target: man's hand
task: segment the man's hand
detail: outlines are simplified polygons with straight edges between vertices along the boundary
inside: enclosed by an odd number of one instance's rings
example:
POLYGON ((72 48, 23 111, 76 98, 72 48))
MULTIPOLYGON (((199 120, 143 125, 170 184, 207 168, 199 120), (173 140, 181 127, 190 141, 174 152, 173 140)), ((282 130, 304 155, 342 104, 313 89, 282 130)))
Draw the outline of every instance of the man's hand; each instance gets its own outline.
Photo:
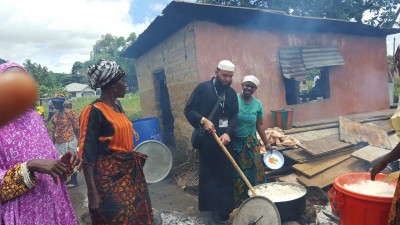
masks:
POLYGON ((213 133, 211 132, 216 132, 216 130, 213 123, 209 120, 208 119, 204 119, 203 123, 204 127, 205 130, 211 134, 213 133))
POLYGON ((221 141, 223 145, 227 145, 231 140, 230 141, 230 136, 226 133, 224 133, 224 134, 220 136, 220 141, 221 141))
POLYGON ((380 162, 374 166, 371 171, 371 180, 374 181, 376 175, 387 167, 387 164, 382 162, 380 162))

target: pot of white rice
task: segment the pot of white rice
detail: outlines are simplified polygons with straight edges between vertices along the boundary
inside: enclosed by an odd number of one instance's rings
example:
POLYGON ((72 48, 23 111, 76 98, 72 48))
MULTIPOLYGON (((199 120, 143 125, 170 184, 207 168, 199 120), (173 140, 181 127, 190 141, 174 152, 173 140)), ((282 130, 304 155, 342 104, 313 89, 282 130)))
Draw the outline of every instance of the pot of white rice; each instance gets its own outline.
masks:
POLYGON ((396 185, 396 181, 390 182, 384 182, 386 175, 384 174, 377 174, 374 181, 370 180, 371 173, 354 173, 344 174, 335 178, 332 189, 328 193, 330 200, 330 204, 333 212, 340 214, 340 225, 364 225, 368 224, 375 225, 380 225, 387 224, 390 209, 393 199, 393 195, 396 185))
MULTIPOLYGON (((306 188, 299 184, 286 182, 271 182, 254 186, 257 195, 263 196, 271 200, 275 204, 278 209, 282 222, 294 220, 298 220, 300 216, 304 214, 305 210, 306 202, 305 196, 307 192, 306 188)), ((249 189, 248 195, 251 197, 253 196, 249 189)))

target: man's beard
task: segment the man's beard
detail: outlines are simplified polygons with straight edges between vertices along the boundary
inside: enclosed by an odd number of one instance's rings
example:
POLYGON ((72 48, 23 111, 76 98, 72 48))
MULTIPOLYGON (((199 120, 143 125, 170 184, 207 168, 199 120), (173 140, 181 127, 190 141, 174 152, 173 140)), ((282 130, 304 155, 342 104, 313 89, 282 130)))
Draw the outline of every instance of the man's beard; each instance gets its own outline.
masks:
POLYGON ((217 91, 219 92, 229 87, 230 87, 231 83, 230 81, 228 84, 224 84, 220 79, 219 76, 216 76, 216 81, 215 83, 217 91))

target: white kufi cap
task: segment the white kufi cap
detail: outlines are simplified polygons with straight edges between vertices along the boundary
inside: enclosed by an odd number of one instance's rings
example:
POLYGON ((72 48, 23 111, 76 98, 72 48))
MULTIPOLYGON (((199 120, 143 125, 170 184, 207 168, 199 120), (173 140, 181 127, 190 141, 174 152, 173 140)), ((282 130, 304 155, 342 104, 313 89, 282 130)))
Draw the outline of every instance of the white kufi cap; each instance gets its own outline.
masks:
POLYGON ((258 87, 260 83, 259 79, 253 75, 248 75, 244 77, 242 83, 243 84, 245 82, 249 81, 256 85, 258 87))
POLYGON ((227 60, 223 60, 219 62, 218 67, 218 68, 222 70, 229 71, 233 72, 235 67, 235 66, 231 61, 227 60))

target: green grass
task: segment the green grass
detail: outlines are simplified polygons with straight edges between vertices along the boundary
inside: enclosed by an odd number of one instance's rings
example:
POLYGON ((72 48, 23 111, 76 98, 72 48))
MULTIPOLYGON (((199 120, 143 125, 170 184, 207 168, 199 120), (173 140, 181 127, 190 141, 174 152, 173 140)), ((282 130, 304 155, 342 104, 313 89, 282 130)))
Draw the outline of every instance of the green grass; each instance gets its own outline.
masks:
MULTIPOLYGON (((126 94, 124 98, 119 99, 125 112, 125 113, 130 120, 134 120, 142 117, 142 113, 140 103, 140 96, 137 94, 126 94)), ((79 115, 85 106, 89 105, 89 104, 99 97, 97 96, 93 97, 82 97, 73 99, 72 102, 74 111, 79 115)))
MULTIPOLYGON (((142 118, 142 114, 140 102, 140 98, 139 94, 132 94, 128 93, 130 94, 126 94, 124 98, 119 99, 125 112, 125 113, 129 119, 130 120, 135 120, 141 118, 142 118)), ((92 102, 100 96, 95 96, 93 97, 81 97, 72 99, 73 110, 75 111, 78 117, 81 113, 85 106, 89 105, 92 102)), ((47 121, 48 113, 48 106, 47 102, 43 102, 43 106, 45 110, 44 114, 47 121)), ((49 129, 50 125, 48 122, 47 124, 46 124, 49 129)))

